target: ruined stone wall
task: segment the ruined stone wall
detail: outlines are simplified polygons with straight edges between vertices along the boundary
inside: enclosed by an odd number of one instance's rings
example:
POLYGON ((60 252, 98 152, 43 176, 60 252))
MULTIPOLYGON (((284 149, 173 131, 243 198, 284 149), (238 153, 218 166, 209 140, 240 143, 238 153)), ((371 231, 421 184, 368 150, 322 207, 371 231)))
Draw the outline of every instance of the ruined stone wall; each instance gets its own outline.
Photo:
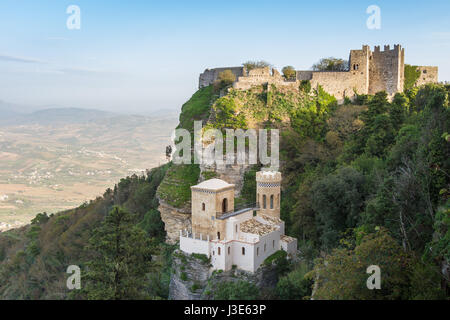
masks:
MULTIPOLYGON (((346 96, 352 98, 355 90, 358 94, 374 94, 380 91, 388 92, 388 98, 392 98, 397 92, 402 92, 404 87, 404 76, 405 50, 398 44, 391 50, 389 45, 384 46, 383 52, 377 45, 372 53, 368 45, 363 45, 361 50, 350 50, 349 71, 331 72, 309 71, 296 71, 296 81, 287 81, 273 68, 271 73, 270 67, 253 69, 246 73, 243 67, 207 69, 200 76, 200 87, 211 84, 218 76, 219 72, 230 68, 237 77, 237 81, 233 84, 233 88, 241 90, 247 90, 254 86, 261 85, 269 85, 273 84, 279 87, 284 87, 288 89, 297 90, 301 80, 311 80, 311 87, 315 89, 320 85, 324 90, 333 95, 341 102, 346 96)), ((417 85, 438 81, 437 67, 419 67, 421 71, 421 77, 417 80, 417 85)))
POLYGON ((199 88, 205 87, 208 86, 218 79, 219 73, 224 71, 227 70, 231 70, 236 77, 236 79, 244 74, 244 67, 224 67, 226 68, 221 68, 207 69, 202 73, 200 74, 199 79, 199 88))
POLYGON ((247 90, 254 86, 261 85, 273 85, 279 86, 288 87, 295 90, 298 89, 298 81, 287 81, 276 69, 272 69, 272 73, 269 67, 265 67, 263 68, 258 68, 250 70, 247 75, 239 77, 235 83, 233 83, 233 88, 240 90, 247 90))
POLYGON ((419 66, 416 68, 420 71, 420 75, 415 84, 415 86, 419 86, 428 83, 437 83, 438 81, 438 67, 432 66, 419 66))

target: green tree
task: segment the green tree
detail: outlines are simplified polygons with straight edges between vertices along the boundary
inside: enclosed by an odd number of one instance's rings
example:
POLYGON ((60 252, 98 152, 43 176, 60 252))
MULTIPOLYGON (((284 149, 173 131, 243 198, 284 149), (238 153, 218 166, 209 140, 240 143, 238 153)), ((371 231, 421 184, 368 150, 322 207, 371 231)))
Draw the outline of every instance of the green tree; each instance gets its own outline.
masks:
POLYGON ((147 232, 147 235, 151 238, 156 238, 159 242, 163 242, 165 238, 166 234, 164 227, 164 222, 162 221, 160 212, 156 209, 152 209, 146 213, 143 219, 139 224, 140 227, 147 232))
POLYGON ((312 283, 311 279, 305 278, 305 275, 309 272, 308 267, 305 263, 301 263, 292 271, 285 276, 281 277, 278 282, 276 288, 276 293, 279 299, 286 300, 298 300, 302 299, 311 295, 311 291, 312 283))
POLYGON ((226 87, 230 85, 234 82, 236 81, 236 77, 234 73, 230 70, 228 69, 219 73, 218 77, 214 84, 215 89, 218 90, 226 87))
POLYGON ((258 299, 259 291, 257 287, 252 283, 242 280, 240 280, 235 282, 227 281, 219 283, 214 291, 214 300, 254 300, 258 299))
POLYGON ((360 172, 353 168, 349 167, 345 167, 340 169, 335 173, 326 176, 312 185, 312 207, 316 214, 317 221, 320 231, 322 243, 325 248, 332 248, 337 245, 340 234, 348 228, 355 228, 360 219, 360 213, 364 207, 365 194, 364 190, 365 178, 360 172))
POLYGON ((395 95, 391 105, 388 112, 394 129, 395 129, 397 132, 404 121, 407 113, 409 105, 409 101, 406 95, 402 93, 397 93, 395 95))
POLYGON ((245 115, 242 113, 238 113, 237 110, 238 108, 234 99, 227 97, 223 97, 215 101, 217 102, 213 105, 213 109, 215 112, 216 118, 213 127, 220 129, 228 128, 237 129, 247 129, 247 125, 245 115))
POLYGON ((86 287, 84 290, 88 299, 110 300, 133 299, 138 299, 149 298, 144 291, 146 279, 146 275, 151 265, 150 243, 149 239, 144 231, 135 225, 136 221, 133 215, 119 207, 115 206, 106 217, 99 228, 95 229, 89 243, 89 250, 92 255, 92 259, 87 264, 88 272, 85 279, 86 287))
POLYGON ((270 67, 271 65, 271 64, 265 61, 261 60, 262 61, 247 61, 243 63, 243 65, 246 69, 248 71, 258 68, 270 67))
POLYGON ((335 249, 332 254, 318 260, 313 272, 308 275, 315 280, 315 285, 316 289, 313 296, 314 299, 340 299, 361 300, 386 299, 409 299, 410 279, 409 277, 411 269, 412 261, 410 256, 404 252, 394 239, 390 236, 386 230, 382 229, 374 233, 364 236, 359 244, 354 249, 348 248, 335 249), (369 290, 365 284, 369 276, 366 272, 367 266, 376 265, 380 267, 381 271, 381 289, 377 290, 369 290))
POLYGON ((305 92, 303 93, 309 94, 311 90, 311 84, 309 80, 302 80, 300 83, 299 87, 300 91, 305 92))
POLYGON ((404 85, 404 89, 405 91, 411 89, 416 83, 420 76, 420 70, 418 70, 417 66, 413 66, 408 64, 405 64, 404 69, 404 79, 405 77, 404 85))
POLYGON ((313 71, 346 71, 348 68, 348 61, 342 59, 331 57, 327 58, 323 58, 317 63, 312 66, 313 71))
POLYGON ((282 72, 284 76, 287 80, 295 80, 296 78, 296 71, 294 67, 292 66, 285 66, 284 68, 283 66, 282 72))

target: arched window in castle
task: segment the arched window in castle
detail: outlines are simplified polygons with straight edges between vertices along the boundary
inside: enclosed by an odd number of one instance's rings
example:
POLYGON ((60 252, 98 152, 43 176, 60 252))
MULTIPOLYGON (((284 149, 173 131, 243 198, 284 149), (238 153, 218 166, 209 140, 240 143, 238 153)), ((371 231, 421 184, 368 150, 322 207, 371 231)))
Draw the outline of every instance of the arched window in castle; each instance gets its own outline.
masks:
POLYGON ((263 195, 263 209, 266 209, 266 195, 263 195))
POLYGON ((205 203, 202 203, 202 211, 205 211, 205 203))
POLYGON ((272 194, 270 197, 270 209, 273 209, 274 207, 274 197, 272 194))
POLYGON ((217 239, 221 240, 220 239, 220 232, 217 232, 217 239))
POLYGON ((228 202, 227 198, 224 198, 222 204, 222 212, 225 213, 228 211, 228 202))
POLYGON ((359 68, 359 64, 353 64, 353 70, 358 70, 359 68))

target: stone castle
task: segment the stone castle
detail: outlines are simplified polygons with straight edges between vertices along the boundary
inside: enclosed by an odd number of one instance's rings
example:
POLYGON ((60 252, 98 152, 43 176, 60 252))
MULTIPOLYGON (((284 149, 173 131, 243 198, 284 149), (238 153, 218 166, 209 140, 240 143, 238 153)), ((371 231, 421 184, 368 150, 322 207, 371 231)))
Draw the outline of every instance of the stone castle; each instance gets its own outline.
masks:
MULTIPOLYGON (((306 80, 310 82, 312 88, 316 90, 319 85, 327 92, 333 95, 341 102, 347 97, 351 99, 357 94, 374 94, 380 91, 385 91, 391 99, 395 94, 403 91, 405 79, 404 70, 405 49, 398 45, 391 49, 389 45, 385 45, 382 51, 379 46, 375 46, 374 51, 371 51, 368 45, 363 45, 361 50, 350 50, 348 71, 297 71, 295 79, 287 80, 275 69, 270 70, 269 67, 253 69, 248 71, 243 67, 238 67, 207 69, 199 76, 199 88, 210 85, 218 78, 220 71, 231 70, 237 79, 233 84, 234 89, 246 90, 257 85, 272 84, 298 90, 300 82, 306 80)), ((438 82, 438 68, 433 66, 419 66, 420 76, 415 85, 420 85, 432 82, 438 82)))
POLYGON ((257 203, 245 205, 237 209, 234 204, 235 185, 220 179, 210 179, 191 187, 192 195, 192 228, 179 231, 180 248, 183 252, 207 255, 211 260, 212 269, 227 271, 234 267, 251 272, 255 272, 265 259, 279 250, 285 250, 290 257, 295 256, 297 251, 297 239, 285 235, 285 223, 280 219, 281 183, 281 173, 273 171, 261 171, 256 173, 256 182, 257 186, 256 195, 257 203))

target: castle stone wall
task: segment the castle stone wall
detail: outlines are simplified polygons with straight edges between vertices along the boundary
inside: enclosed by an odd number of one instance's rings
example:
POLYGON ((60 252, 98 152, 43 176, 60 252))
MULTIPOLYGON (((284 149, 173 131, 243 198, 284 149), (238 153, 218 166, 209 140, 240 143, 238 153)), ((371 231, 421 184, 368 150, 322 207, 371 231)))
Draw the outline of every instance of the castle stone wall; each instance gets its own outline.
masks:
POLYGON ((247 75, 242 76, 237 78, 237 81, 233 85, 233 89, 243 90, 247 90, 254 86, 266 84, 269 85, 275 84, 273 85, 280 86, 289 87, 292 89, 298 89, 298 81, 286 81, 282 75, 275 69, 272 69, 272 73, 269 67, 262 68, 258 68, 250 70, 247 75))
POLYGON ((306 80, 311 80, 313 75, 313 71, 307 70, 299 70, 296 72, 296 76, 297 80, 301 81, 306 80))
POLYGON ((437 83, 438 81, 438 67, 428 66, 419 66, 416 68, 420 71, 420 75, 415 84, 417 86, 419 86, 428 83, 437 83))
POLYGON ((310 80, 312 88, 317 89, 319 85, 328 93, 334 95, 336 99, 341 100, 345 97, 350 97, 354 96, 354 88, 358 92, 364 92, 360 87, 364 85, 364 84, 358 82, 354 76, 354 72, 313 72, 312 79, 310 80))
POLYGON ((227 70, 231 70, 232 72, 236 77, 236 79, 244 74, 244 67, 224 67, 226 68, 221 68, 207 69, 202 73, 200 74, 199 79, 199 88, 202 88, 211 85, 214 81, 218 79, 219 73, 224 71, 227 70))
MULTIPOLYGON (((335 96, 341 102, 346 97, 351 98, 355 96, 355 92, 359 94, 374 94, 381 91, 386 91, 390 100, 398 92, 402 92, 404 88, 404 78, 405 50, 399 45, 395 45, 392 50, 389 45, 385 45, 383 51, 376 45, 372 53, 368 45, 363 45, 361 50, 351 50, 349 60, 349 70, 334 72, 312 71, 296 71, 296 81, 286 81, 275 68, 271 71, 269 67, 253 69, 248 72, 242 67, 208 69, 200 75, 199 87, 206 86, 214 82, 222 71, 229 69, 235 74, 237 79, 233 84, 233 89, 247 90, 254 86, 263 85, 274 85, 294 90, 298 90, 300 82, 304 80, 310 80, 312 89, 316 89, 320 85, 327 92, 335 96)), ((438 67, 419 67, 421 75, 416 84, 417 85, 438 81, 438 67)))

